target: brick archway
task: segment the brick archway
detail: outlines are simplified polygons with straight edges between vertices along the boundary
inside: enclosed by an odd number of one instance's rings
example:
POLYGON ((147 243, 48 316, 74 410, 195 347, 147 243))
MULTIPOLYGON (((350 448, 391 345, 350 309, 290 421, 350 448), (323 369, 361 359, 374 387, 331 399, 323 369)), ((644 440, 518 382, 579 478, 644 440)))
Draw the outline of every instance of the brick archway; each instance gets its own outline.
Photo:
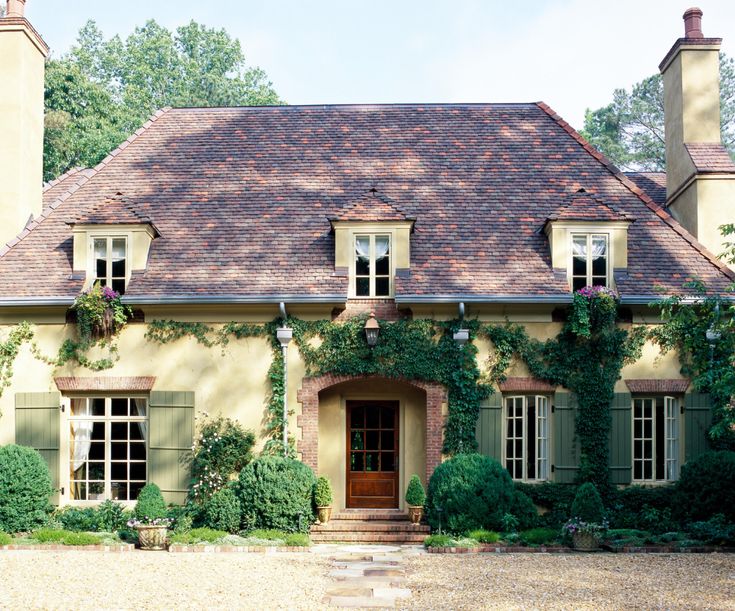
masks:
POLYGON ((297 425, 301 428, 302 434, 301 440, 298 444, 298 451, 301 452, 302 461, 316 472, 318 471, 318 456, 319 442, 318 435, 319 413, 319 393, 331 387, 345 382, 360 381, 398 382, 406 384, 425 392, 426 396, 426 482, 430 478, 434 470, 441 462, 444 420, 442 414, 442 405, 447 399, 446 389, 439 383, 399 378, 394 379, 377 376, 324 375, 317 377, 307 377, 302 380, 302 386, 297 395, 297 401, 302 404, 302 413, 297 419, 297 425))

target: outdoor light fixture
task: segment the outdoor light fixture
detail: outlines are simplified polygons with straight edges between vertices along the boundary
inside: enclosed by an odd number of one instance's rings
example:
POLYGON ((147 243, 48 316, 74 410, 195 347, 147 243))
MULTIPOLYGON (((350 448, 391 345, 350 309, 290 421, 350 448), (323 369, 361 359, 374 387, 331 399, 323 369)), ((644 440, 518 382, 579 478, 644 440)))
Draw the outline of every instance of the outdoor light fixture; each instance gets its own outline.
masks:
POLYGON ((375 317, 374 313, 370 313, 370 317, 366 322, 364 328, 368 346, 373 347, 377 344, 380 328, 379 324, 375 317))
POLYGON ((456 343, 461 347, 465 345, 469 340, 469 330, 461 328, 453 334, 453 338, 456 343))

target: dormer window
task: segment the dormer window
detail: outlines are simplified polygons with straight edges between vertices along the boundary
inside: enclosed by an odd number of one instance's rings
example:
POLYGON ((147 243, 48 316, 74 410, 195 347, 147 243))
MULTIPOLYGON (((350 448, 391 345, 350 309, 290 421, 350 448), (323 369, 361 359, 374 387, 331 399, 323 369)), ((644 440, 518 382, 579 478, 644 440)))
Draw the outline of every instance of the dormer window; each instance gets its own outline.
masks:
POLYGON ((390 235, 355 235, 354 275, 355 291, 355 297, 388 297, 392 295, 391 277, 391 242, 390 235))
POLYGON ((571 233, 571 248, 572 259, 571 266, 572 290, 576 291, 587 286, 609 286, 609 240, 607 234, 571 233))
POLYGON ((107 237, 93 237, 93 260, 94 282, 103 286, 109 286, 115 291, 121 294, 125 292, 128 268, 128 250, 126 237, 107 237))

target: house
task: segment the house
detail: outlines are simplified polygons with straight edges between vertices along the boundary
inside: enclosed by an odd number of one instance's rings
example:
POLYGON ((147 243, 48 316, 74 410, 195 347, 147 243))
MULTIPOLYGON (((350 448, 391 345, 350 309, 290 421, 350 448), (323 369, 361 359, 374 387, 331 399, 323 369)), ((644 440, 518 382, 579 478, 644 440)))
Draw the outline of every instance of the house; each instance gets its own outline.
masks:
MULTIPOLYGON (((252 334, 211 348, 196 340, 197 322, 218 330, 231 321, 260 328, 276 319, 341 321, 374 312, 367 325, 382 334, 393 320, 472 320, 521 323, 532 338, 549 338, 560 331, 559 311, 571 303, 573 290, 595 284, 619 291, 627 326, 658 321, 649 303, 695 277, 723 292, 735 276, 715 255, 721 248, 718 225, 735 220, 735 168, 719 141, 718 39, 702 37, 700 10, 685 14, 685 36, 676 41, 661 65, 666 87, 667 176, 623 175, 544 103, 339 105, 163 109, 96 167, 74 170, 41 187, 44 59, 49 49, 23 15, 24 0, 11 0, 0 24, 0 243, 0 330, 3 342, 26 321, 34 337, 21 339, 0 398, 0 445, 15 442, 36 447, 49 463, 61 504, 135 499, 145 481, 156 481, 170 501, 184 501, 189 481, 186 459, 193 443, 196 415, 221 413, 262 434, 271 393, 269 367, 281 357, 275 335, 252 334), (47 362, 78 330, 69 310, 77 296, 97 282, 115 289, 136 312, 116 339, 119 359, 95 370, 70 360, 60 365, 47 362), (150 325, 163 319, 189 323, 189 333, 167 344, 149 340, 150 325)), ((300 459, 333 482, 336 507, 399 508, 410 475, 417 472, 425 482, 442 459, 443 424, 452 407, 445 387, 437 381, 339 374, 307 375, 305 359, 284 325, 278 332, 285 358, 287 426, 300 459)), ((667 482, 676 479, 680 465, 705 449, 711 415, 707 396, 693 392, 674 354, 663 355, 649 342, 638 362, 623 367, 612 407, 610 473, 614 484, 667 482)), ((496 391, 482 404, 476 433, 480 450, 501 460, 517 480, 572 482, 578 467, 574 399, 567 390, 533 378, 523 363, 514 362, 496 391)), ((485 371, 494 345, 479 337, 477 361, 485 371)), ((95 346, 87 358, 105 358, 105 347, 95 346)))

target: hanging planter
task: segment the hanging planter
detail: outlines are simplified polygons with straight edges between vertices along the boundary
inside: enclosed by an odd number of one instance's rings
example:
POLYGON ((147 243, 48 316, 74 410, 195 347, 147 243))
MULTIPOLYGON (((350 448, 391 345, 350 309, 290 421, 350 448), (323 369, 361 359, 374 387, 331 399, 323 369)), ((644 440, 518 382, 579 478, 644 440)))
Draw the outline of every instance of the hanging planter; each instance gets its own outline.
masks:
POLYGON ((80 336, 83 342, 89 343, 99 340, 107 340, 117 333, 132 315, 132 309, 121 302, 120 294, 109 287, 102 287, 96 283, 92 288, 80 294, 76 299, 72 307, 76 312, 80 336))

